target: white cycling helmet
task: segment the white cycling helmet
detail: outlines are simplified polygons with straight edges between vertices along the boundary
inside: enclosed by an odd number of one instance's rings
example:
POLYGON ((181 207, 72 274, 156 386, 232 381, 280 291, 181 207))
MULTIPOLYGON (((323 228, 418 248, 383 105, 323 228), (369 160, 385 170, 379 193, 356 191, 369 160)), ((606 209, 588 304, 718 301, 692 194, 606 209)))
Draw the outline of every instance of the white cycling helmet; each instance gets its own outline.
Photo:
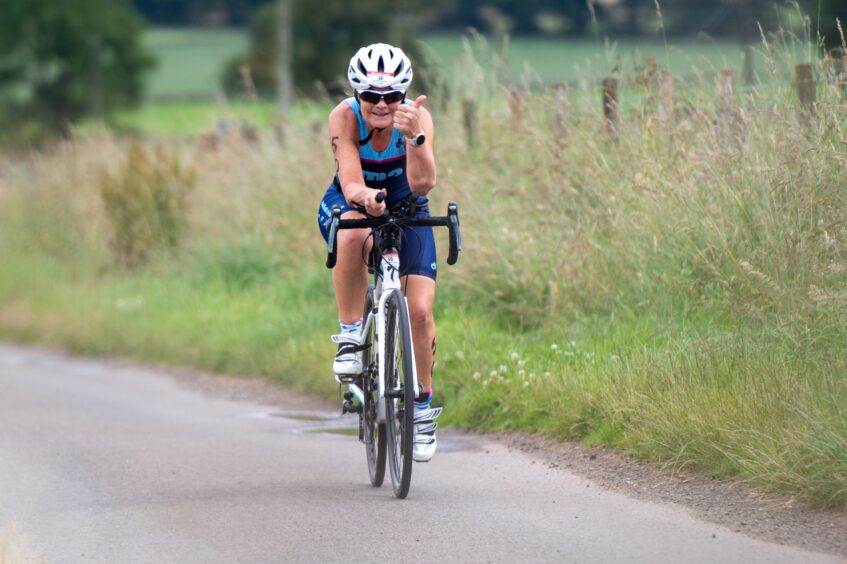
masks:
POLYGON ((413 74, 411 62, 401 49, 387 44, 377 43, 361 48, 351 59, 348 70, 348 82, 356 92, 372 88, 381 89, 388 89, 405 92, 411 83, 413 74))

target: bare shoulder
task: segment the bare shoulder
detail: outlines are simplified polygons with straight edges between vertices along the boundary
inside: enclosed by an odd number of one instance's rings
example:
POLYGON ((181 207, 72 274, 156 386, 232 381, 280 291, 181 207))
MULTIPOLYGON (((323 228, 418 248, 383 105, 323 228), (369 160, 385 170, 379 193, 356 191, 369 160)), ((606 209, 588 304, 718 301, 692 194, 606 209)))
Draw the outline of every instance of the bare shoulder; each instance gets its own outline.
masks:
POLYGON ((434 124, 432 116, 429 110, 424 106, 422 106, 418 109, 421 126, 431 135, 433 134, 434 124))
POLYGON ((355 130, 357 124, 357 120, 352 108, 346 101, 342 101, 335 106, 329 115, 329 123, 330 127, 335 126, 344 129, 348 129, 355 130))

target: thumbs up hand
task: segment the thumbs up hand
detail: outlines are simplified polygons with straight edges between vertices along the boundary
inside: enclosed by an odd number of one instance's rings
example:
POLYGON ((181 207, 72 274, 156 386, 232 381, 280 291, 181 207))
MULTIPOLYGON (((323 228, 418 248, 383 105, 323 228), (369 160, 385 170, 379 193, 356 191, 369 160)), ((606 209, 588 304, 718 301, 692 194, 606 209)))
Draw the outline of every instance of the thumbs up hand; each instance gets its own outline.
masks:
POLYGON ((401 104, 395 112, 393 117, 394 127, 403 133, 405 137, 411 137, 421 131, 418 114, 421 107, 426 99, 426 95, 420 95, 410 104, 401 104))

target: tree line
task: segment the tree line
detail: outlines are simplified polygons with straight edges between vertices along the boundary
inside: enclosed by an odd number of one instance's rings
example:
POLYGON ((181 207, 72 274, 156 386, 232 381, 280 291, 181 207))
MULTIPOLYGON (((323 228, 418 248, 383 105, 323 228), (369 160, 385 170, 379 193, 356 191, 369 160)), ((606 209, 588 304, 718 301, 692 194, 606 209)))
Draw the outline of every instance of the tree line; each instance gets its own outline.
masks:
MULTIPOLYGON (((658 0, 537 0, 434 0, 424 3, 413 0, 395 0, 391 5, 390 14, 401 14, 404 21, 429 30, 460 31, 472 27, 486 33, 535 34, 572 37, 599 33, 636 36, 655 34, 659 25, 667 35, 688 35, 701 32, 716 36, 754 36, 758 34, 758 25, 770 29, 797 18, 796 13, 808 14, 813 31, 820 31, 833 46, 840 42, 834 20, 839 17, 843 24, 847 18, 847 4, 842 0, 800 0, 797 6, 778 0, 658 0)), ((213 25, 248 26, 255 11, 274 0, 133 0, 134 8, 153 25, 213 25)), ((342 10, 353 18, 359 11, 372 12, 370 1, 352 3, 340 0, 321 0, 319 10, 331 13, 342 10)), ((314 4, 305 0, 295 0, 295 10, 298 3, 310 7, 315 18, 321 17, 314 4)))

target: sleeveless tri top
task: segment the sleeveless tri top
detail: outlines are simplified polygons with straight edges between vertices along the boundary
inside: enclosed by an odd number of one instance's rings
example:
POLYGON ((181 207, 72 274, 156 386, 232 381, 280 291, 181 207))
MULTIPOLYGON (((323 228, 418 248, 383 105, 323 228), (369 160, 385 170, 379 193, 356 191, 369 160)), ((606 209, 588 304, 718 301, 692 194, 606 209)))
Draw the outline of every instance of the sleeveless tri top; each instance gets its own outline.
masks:
MULTIPOLYGON (((397 201, 409 193, 410 189, 406 173, 406 146, 404 136, 399 130, 393 129, 391 139, 386 149, 381 152, 374 151, 370 141, 359 146, 359 153, 365 185, 369 187, 387 190, 389 202, 397 201)), ((349 97, 345 101, 353 111, 357 119, 359 132, 359 139, 363 140, 367 138, 369 132, 365 121, 361 114, 359 102, 353 97, 349 97)), ((337 176, 332 180, 337 190, 341 191, 339 180, 337 176)))

